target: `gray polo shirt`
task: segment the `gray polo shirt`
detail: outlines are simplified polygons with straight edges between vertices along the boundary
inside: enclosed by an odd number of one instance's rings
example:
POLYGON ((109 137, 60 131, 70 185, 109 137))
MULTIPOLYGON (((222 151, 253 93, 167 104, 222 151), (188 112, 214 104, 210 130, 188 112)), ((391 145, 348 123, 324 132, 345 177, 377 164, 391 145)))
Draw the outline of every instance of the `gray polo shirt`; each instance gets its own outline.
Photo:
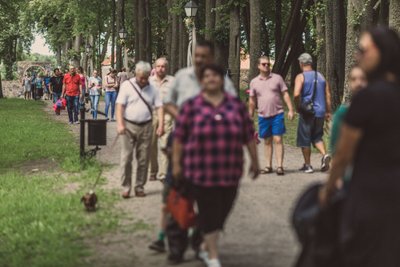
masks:
MULTIPOLYGON (((175 80, 171 88, 164 99, 164 104, 173 104, 179 107, 181 107, 183 103, 192 98, 198 95, 201 91, 201 87, 195 73, 194 67, 188 67, 177 72, 175 76, 175 80)), ((232 82, 229 78, 225 77, 225 91, 234 96, 237 96, 237 93, 232 82)))
MULTIPOLYGON (((139 96, 129 81, 125 81, 121 86, 116 102, 118 104, 125 106, 125 111, 124 118, 128 120, 140 123, 146 122, 151 120, 152 116, 147 106, 139 96)), ((162 107, 162 102, 159 95, 158 90, 151 85, 145 87, 140 89, 140 86, 136 83, 136 79, 134 78, 129 80, 136 85, 140 92, 143 97, 151 107, 156 108, 162 107)))

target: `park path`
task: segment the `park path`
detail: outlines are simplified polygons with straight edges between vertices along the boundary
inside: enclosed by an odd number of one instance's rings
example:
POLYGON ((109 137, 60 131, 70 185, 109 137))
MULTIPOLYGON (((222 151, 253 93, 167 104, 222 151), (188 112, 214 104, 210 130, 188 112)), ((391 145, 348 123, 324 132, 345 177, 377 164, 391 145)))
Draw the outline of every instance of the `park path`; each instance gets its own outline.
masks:
MULTIPOLYGON (((301 191, 310 183, 324 179, 325 175, 319 172, 312 174, 304 174, 297 171, 303 161, 299 149, 287 146, 285 160, 286 175, 282 177, 272 174, 260 176, 255 182, 244 176, 235 207, 227 223, 225 232, 221 239, 221 259, 224 267, 287 267, 292 266, 299 251, 299 247, 290 224, 290 215, 295 201, 301 191)), ((92 266, 101 267, 109 267, 113 266, 124 267, 160 267, 169 266, 166 262, 166 254, 156 254, 146 248, 158 233, 162 186, 160 182, 149 182, 145 189, 148 196, 144 198, 119 199, 115 207, 124 213, 119 220, 121 225, 117 231, 98 237, 90 242, 95 255, 88 260, 92 266)), ((116 136, 116 122, 108 122, 107 127, 108 146, 102 148, 97 155, 100 161, 110 166, 103 174, 107 179, 107 184, 102 187, 111 192, 120 192, 120 184, 118 166, 120 149, 118 144, 113 150, 111 146, 116 136)), ((191 251, 186 254, 186 262, 179 266, 186 267, 200 267, 204 265, 195 260, 191 251)), ((261 165, 263 166, 264 157, 261 143, 258 147, 261 165)), ((319 155, 313 155, 312 159, 315 166, 319 166, 320 160, 319 155)), ((72 131, 78 135, 79 126, 72 125, 72 131)), ((57 119, 66 121, 65 113, 57 119)), ((100 102, 100 109, 103 109, 104 104, 100 102)))

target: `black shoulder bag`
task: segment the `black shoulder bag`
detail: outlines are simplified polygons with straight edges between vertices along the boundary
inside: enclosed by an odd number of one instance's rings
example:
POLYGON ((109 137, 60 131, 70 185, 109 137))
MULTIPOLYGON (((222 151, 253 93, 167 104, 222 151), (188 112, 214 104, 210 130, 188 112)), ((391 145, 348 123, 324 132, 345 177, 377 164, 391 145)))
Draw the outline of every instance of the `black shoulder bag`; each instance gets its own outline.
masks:
POLYGON ((316 70, 315 73, 315 77, 312 95, 311 99, 307 101, 301 103, 300 107, 299 108, 299 113, 303 115, 308 117, 313 116, 315 115, 314 104, 315 99, 316 95, 317 83, 318 75, 316 70))
POLYGON ((149 103, 147 102, 136 87, 134 83, 132 83, 129 79, 129 81, 136 92, 141 99, 144 103, 148 109, 151 115, 151 118, 153 118, 153 110, 149 103))

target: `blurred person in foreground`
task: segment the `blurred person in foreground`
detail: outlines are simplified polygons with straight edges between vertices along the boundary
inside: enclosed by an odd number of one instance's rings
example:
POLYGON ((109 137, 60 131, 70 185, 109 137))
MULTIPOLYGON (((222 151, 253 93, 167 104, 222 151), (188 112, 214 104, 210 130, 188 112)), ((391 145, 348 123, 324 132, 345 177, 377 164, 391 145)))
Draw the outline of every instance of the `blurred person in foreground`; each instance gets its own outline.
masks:
POLYGON ((343 204, 343 209, 340 224, 339 238, 341 246, 341 266, 348 267, 375 267, 379 266, 392 267, 400 267, 400 233, 398 229, 400 222, 400 144, 399 140, 400 130, 400 37, 395 31, 385 27, 378 27, 365 32, 360 38, 358 55, 359 65, 367 74, 369 85, 366 89, 359 92, 354 98, 348 112, 345 117, 328 181, 320 192, 320 202, 324 207, 337 190, 338 181, 345 175, 346 168, 349 164, 353 164, 353 172, 349 187, 348 195, 343 204))
POLYGON ((201 94, 186 102, 183 106, 177 119, 172 151, 173 175, 174 179, 186 179, 191 185, 193 195, 199 210, 198 225, 204 236, 204 241, 200 253, 200 257, 210 267, 220 267, 218 248, 219 235, 232 208, 237 195, 239 182, 243 172, 243 145, 247 146, 250 154, 250 169, 253 179, 257 178, 259 170, 258 158, 254 136, 254 128, 246 107, 239 99, 224 92, 224 70, 216 65, 206 65, 200 72, 200 80, 202 87, 201 94))

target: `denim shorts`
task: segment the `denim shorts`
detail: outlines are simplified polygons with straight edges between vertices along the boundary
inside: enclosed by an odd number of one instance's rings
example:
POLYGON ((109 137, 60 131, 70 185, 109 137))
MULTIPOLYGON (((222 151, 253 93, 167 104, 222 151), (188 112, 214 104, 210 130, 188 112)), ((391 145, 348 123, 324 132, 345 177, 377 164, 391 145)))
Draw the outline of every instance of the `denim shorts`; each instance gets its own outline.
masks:
POLYGON ((313 116, 309 117, 305 117, 300 114, 299 119, 297 135, 297 147, 307 148, 320 142, 323 140, 324 129, 324 125, 325 119, 323 118, 318 118, 313 116))
POLYGON ((268 138, 274 136, 281 136, 285 134, 286 132, 285 124, 284 119, 284 113, 280 113, 272 117, 267 118, 261 117, 259 115, 259 134, 260 138, 268 138))

